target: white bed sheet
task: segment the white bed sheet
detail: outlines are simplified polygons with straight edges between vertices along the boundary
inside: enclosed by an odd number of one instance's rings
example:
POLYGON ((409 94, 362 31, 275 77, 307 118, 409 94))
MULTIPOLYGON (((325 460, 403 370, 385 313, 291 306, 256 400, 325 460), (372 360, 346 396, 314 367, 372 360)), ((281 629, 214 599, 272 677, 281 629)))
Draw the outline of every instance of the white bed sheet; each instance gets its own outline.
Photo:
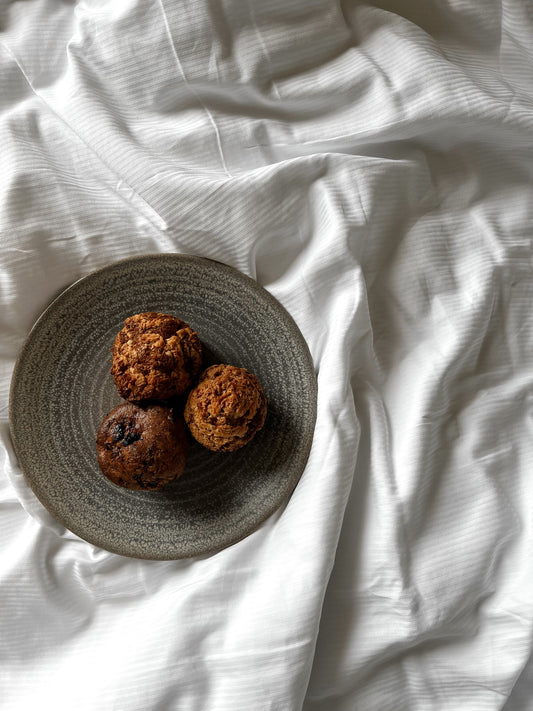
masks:
POLYGON ((533 708, 533 667, 524 668, 533 648, 532 345, 533 3, 527 0, 389 0, 337 3, 330 0, 0 0, 0 386, 1 390, 0 569, 0 708, 4 711, 168 711, 389 711, 524 711, 533 708), (58 291, 94 269, 129 255, 168 251, 202 255, 226 262, 257 279, 289 309, 310 345, 319 381, 318 421, 309 464, 290 502, 252 536, 216 555, 189 561, 153 562, 122 558, 87 544, 57 524, 34 498, 16 463, 8 433, 8 389, 16 354, 37 316, 58 291))

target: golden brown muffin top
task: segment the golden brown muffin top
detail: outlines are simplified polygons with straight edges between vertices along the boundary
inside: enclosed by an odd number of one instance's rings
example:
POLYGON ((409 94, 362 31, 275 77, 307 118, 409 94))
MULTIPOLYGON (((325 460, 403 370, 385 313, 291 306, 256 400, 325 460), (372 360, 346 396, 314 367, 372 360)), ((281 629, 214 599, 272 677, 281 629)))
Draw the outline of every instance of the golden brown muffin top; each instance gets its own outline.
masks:
POLYGON ((196 387, 189 395, 184 412, 185 420, 192 434, 201 444, 214 451, 232 451, 241 447, 252 439, 256 432, 263 426, 267 408, 266 399, 256 376, 245 369, 230 365, 222 364, 212 366, 203 372, 196 387))
POLYGON ((201 345, 198 335, 184 322, 174 316, 153 312, 145 312, 127 318, 121 331, 117 334, 112 350, 113 362, 111 371, 120 394, 124 398, 133 402, 139 402, 145 400, 164 400, 182 394, 191 386, 195 376, 201 367, 202 353, 201 345))

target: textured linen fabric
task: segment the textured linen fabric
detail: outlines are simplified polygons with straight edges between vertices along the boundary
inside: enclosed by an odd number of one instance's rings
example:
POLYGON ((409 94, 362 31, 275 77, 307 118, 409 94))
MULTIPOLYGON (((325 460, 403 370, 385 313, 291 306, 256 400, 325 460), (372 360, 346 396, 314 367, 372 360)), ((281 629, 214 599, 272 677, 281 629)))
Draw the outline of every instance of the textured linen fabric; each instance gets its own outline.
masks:
POLYGON ((4 711, 294 711, 526 711, 533 708, 533 599, 533 395, 532 248, 533 226, 533 3, 528 0, 387 0, 337 3, 331 0, 0 0, 0 416, 0 708, 4 711), (221 260, 258 280, 290 311, 310 346, 319 382, 318 419, 309 463, 290 501, 250 537, 215 555, 187 561, 155 562, 124 558, 96 548, 59 526, 32 495, 16 462, 8 432, 8 390, 16 355, 35 320, 53 297, 79 277, 123 257, 154 252, 189 253, 221 260))

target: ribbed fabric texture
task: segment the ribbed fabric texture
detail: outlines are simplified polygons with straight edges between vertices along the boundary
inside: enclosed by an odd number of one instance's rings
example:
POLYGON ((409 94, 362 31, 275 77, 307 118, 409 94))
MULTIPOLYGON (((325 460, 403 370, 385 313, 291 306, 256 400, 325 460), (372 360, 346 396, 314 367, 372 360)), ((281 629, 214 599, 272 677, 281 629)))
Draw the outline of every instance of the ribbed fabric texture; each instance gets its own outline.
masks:
POLYGON ((532 389, 533 385, 532 258, 533 218, 533 3, 528 0, 380 0, 365 2, 318 0, 28 0, 0 3, 0 568, 0 708, 4 711, 498 711, 529 711, 533 696, 533 579, 532 389), (220 553, 197 560, 154 562, 122 558, 89 545, 57 524, 34 497, 17 465, 8 434, 8 390, 16 355, 35 320, 54 296, 79 277, 122 257, 152 252, 180 252, 218 259, 257 279, 290 311, 308 342, 318 374, 319 398, 315 438, 306 470, 290 501, 250 537, 220 553))

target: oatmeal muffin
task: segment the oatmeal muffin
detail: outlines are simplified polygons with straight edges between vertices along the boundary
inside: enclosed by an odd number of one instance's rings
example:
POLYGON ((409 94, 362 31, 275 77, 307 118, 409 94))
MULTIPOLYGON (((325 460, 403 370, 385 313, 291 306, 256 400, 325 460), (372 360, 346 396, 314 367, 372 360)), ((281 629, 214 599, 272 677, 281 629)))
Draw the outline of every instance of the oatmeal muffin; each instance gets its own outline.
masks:
POLYGON ((173 411, 169 408, 158 405, 139 406, 132 403, 122 403, 111 411, 104 419, 98 431, 96 440, 99 466, 104 475, 117 485, 129 489, 156 490, 180 476, 184 471, 188 447, 186 430, 182 419, 176 417, 173 411))
POLYGON ((227 452, 236 450, 248 443, 262 427, 265 420, 267 407, 266 398, 256 377, 245 369, 229 365, 222 364, 212 366, 205 370, 200 377, 198 384, 190 393, 187 400, 184 413, 185 420, 194 438, 209 450, 220 452, 227 452))
POLYGON ((196 375, 200 370, 202 358, 201 344, 198 335, 185 323, 174 316, 153 312, 137 314, 127 318, 121 331, 117 335, 112 349, 112 367, 111 372, 121 397, 132 402, 140 402, 150 400, 165 400, 182 394, 190 388, 196 375))

